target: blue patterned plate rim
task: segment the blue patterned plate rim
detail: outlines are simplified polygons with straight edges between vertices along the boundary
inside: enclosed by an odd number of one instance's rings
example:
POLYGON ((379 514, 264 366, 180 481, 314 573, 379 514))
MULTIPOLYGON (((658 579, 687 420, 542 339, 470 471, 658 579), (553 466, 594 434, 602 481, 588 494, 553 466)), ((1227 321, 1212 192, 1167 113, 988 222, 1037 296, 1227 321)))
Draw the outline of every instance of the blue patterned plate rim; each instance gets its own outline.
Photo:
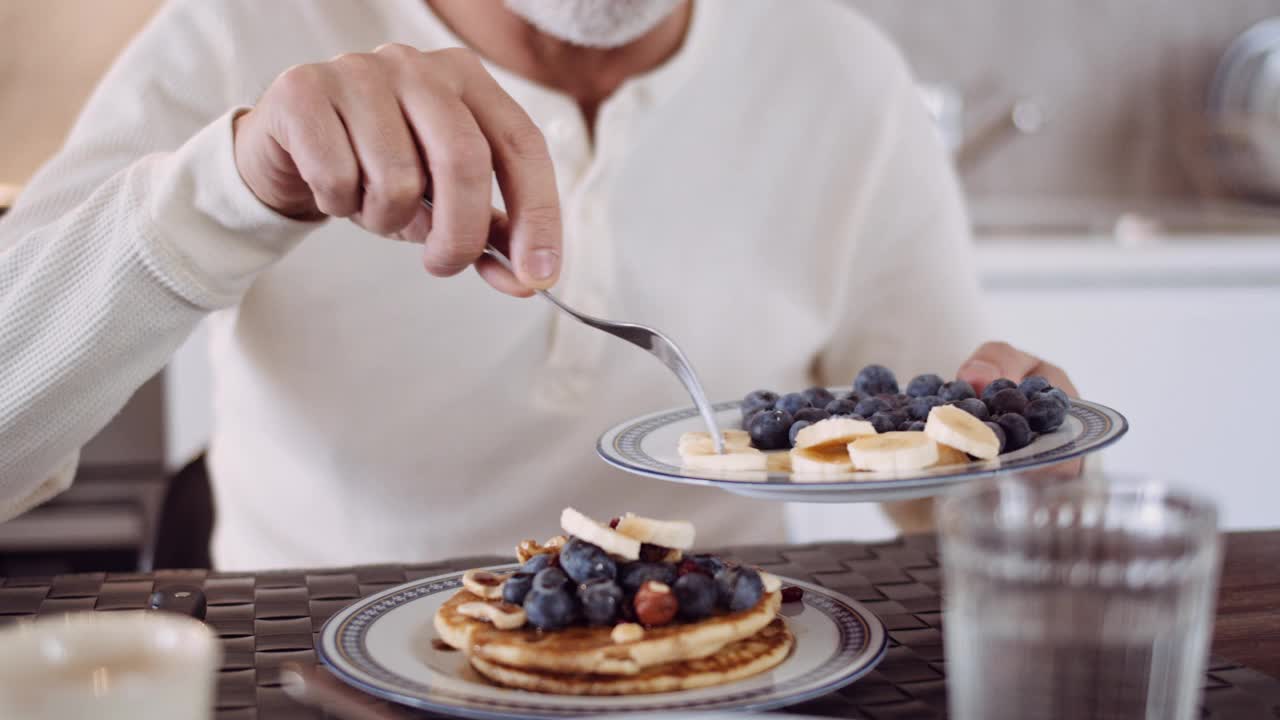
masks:
MULTIPOLYGON (((715 474, 691 472, 654 457, 641 447, 645 438, 655 431, 697 417, 697 409, 688 407, 660 411, 622 422, 602 434, 597 443, 597 454, 609 464, 633 474, 679 483, 736 489, 755 488, 775 493, 793 493, 801 500, 806 493, 848 492, 852 496, 860 493, 938 488, 982 476, 1023 471, 1067 461, 1108 447, 1128 432, 1128 420, 1116 410, 1095 402, 1073 399, 1069 415, 1082 425, 1081 434, 1028 455, 1022 454, 1061 432, 1042 435, 1033 446, 1013 453, 1015 458, 973 462, 930 469, 909 475, 858 474, 859 479, 824 482, 798 482, 791 479, 790 474, 777 471, 715 474)), ((718 413, 739 409, 740 400, 713 404, 713 410, 718 413)), ((674 439, 669 450, 676 452, 674 439)))
MULTIPOLYGON (((363 599, 338 612, 323 626, 317 646, 318 659, 339 679, 372 695, 414 708, 486 720, 532 717, 554 717, 628 713, 718 710, 759 711, 795 704, 835 691, 866 675, 883 659, 888 647, 888 633, 878 618, 857 601, 818 585, 783 577, 782 584, 803 587, 805 607, 821 614, 839 633, 834 652, 815 667, 790 680, 741 692, 733 689, 745 680, 718 687, 725 692, 692 703, 683 692, 614 697, 617 707, 557 705, 557 699, 570 697, 513 690, 486 684, 478 686, 478 693, 462 693, 437 687, 398 674, 382 665, 366 644, 370 628, 389 612, 420 599, 460 589, 462 570, 405 583, 363 599)), ((493 572, 509 572, 519 566, 510 564, 484 568, 493 572)), ((797 660, 795 651, 779 668, 797 660)), ((423 617, 421 622, 430 625, 431 618, 423 617)))

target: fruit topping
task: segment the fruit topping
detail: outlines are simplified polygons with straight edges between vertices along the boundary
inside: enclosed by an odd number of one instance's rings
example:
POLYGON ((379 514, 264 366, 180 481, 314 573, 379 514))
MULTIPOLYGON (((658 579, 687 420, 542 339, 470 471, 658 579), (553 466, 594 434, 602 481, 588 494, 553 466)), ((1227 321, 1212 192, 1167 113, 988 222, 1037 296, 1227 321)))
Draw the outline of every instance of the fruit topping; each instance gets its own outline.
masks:
POLYGON ((877 413, 882 412, 886 412, 892 409, 888 402, 879 397, 872 396, 864 398, 855 405, 855 413, 863 417, 868 418, 877 413))
POLYGON ((888 432, 882 434, 860 438, 851 443, 848 448, 849 455, 855 467, 860 470, 893 472, 914 470, 932 466, 938 459, 938 451, 936 443, 923 433, 903 432, 888 432))
POLYGON ((664 563, 642 562, 634 562, 622 566, 619 571, 618 582, 627 593, 636 593, 644 583, 651 581, 661 582, 669 585, 675 581, 677 576, 677 569, 675 565, 664 563))
POLYGON ((774 409, 785 412, 793 416, 800 410, 813 407, 812 403, 807 397, 800 393, 790 393, 779 398, 774 407, 774 409))
POLYGON ((1031 430, 1038 433, 1051 432, 1061 426, 1065 420, 1067 409, 1058 399, 1045 393, 1040 393, 1029 402, 1023 414, 1031 430))
POLYGON ((625 622, 614 626, 611 635, 612 641, 616 644, 622 644, 634 642, 643 639, 645 633, 643 626, 633 622, 625 622))
POLYGON ((878 433, 884 433, 894 431, 898 425, 895 419, 889 412, 877 412, 869 417, 868 421, 878 433))
POLYGON ((817 407, 803 408, 793 415, 793 428, 795 422, 799 422, 803 421, 812 424, 827 419, 831 416, 825 409, 821 409, 817 407))
POLYGON ((664 583, 655 581, 647 581, 636 592, 633 604, 637 620, 646 627, 654 627, 668 624, 675 618, 679 608, 678 600, 672 591, 670 586, 664 583))
POLYGON ((991 416, 997 416, 1009 413, 1019 414, 1023 412, 1027 403, 1026 396, 1015 387, 1000 390, 990 396, 986 401, 991 416))
POLYGON ((939 397, 946 402, 953 402, 970 398, 977 398, 976 393, 970 384, 966 381, 957 379, 943 384, 938 393, 939 397))
POLYGON ((502 600, 507 603, 522 604, 533 584, 534 574, 526 572, 517 572, 508 578, 502 587, 502 600))
POLYGON ((464 588, 478 597, 488 600, 496 600, 502 598, 502 585, 505 578, 484 570, 470 570, 463 574, 462 583, 464 588))
POLYGON ((854 381, 853 387, 856 392, 868 395, 873 395, 884 393, 896 395, 899 391, 897 379, 892 371, 881 365, 872 364, 865 367, 859 372, 854 381))
POLYGON ((935 374, 924 374, 915 377, 908 383, 905 394, 912 398, 916 398, 937 395, 944 382, 942 378, 935 374))
POLYGON ((602 626, 614 624, 618 616, 620 608, 624 601, 624 594, 621 588, 610 579, 599 579, 583 584, 578 591, 578 597, 583 616, 588 625, 602 626))
POLYGON ((1026 419, 1021 415, 1010 413, 998 416, 995 421, 1004 431, 1006 438, 1004 445, 1004 451, 1009 452, 1018 450, 1030 444, 1034 438, 1033 433, 1026 419))
POLYGON ((534 574, 552 565, 552 561, 556 559, 556 555, 544 553, 532 557, 523 564, 520 569, 521 573, 534 574))
POLYGON ((798 435, 801 430, 812 425, 809 421, 800 420, 793 422, 789 431, 789 438, 790 446, 794 448, 797 444, 798 435))
POLYGON ((813 408, 823 408, 835 399, 831 392, 824 388, 819 386, 815 386, 807 389, 801 393, 810 403, 813 408))
POLYGON ((1000 378, 990 382, 984 389, 980 399, 987 401, 998 392, 1004 389, 1017 388, 1017 384, 1007 378, 1000 378))
MULTIPOLYGON (((534 589, 529 592, 525 598, 523 606, 529 625, 542 630, 557 630, 571 625, 578 616, 578 603, 571 593, 562 587, 552 590, 539 589, 538 578, 535 578, 534 589)), ((551 572, 551 568, 539 574, 539 578, 544 573, 551 572)))
POLYGON ((912 398, 907 405, 907 410, 911 419, 915 420, 924 421, 928 416, 930 410, 934 407, 945 404, 941 397, 934 394, 912 398))
POLYGON ((1001 453, 1005 452, 1007 441, 1006 433, 1001 425, 994 421, 986 421, 984 424, 993 431, 999 443, 1001 453))
POLYGON ((1000 451, 1000 443, 992 430, 986 426, 984 422, 955 406, 940 406, 932 410, 926 423, 925 433, 935 442, 960 450, 974 457, 988 459, 996 457, 1000 451))
POLYGON ((1018 385, 1018 389, 1030 400, 1038 393, 1049 390, 1052 386, 1047 379, 1041 376, 1031 376, 1026 378, 1018 385))
POLYGON ((731 611, 737 612, 752 608, 759 602, 764 593, 763 582, 758 572, 749 568, 736 568, 721 573, 731 575, 723 581, 717 578, 718 595, 722 603, 731 611))
POLYGON ((744 425, 751 415, 760 410, 764 410, 773 409, 779 397, 777 394, 766 390, 757 390, 747 395, 743 400, 741 408, 744 425))
POLYGON ((661 546, 662 552, 657 560, 666 555, 668 548, 687 550, 692 548, 696 537, 695 529, 692 523, 685 521, 668 521, 651 519, 627 513, 622 518, 616 531, 646 544, 661 546))
POLYGON ((781 600, 785 603, 800 602, 803 598, 803 589, 797 586, 788 586, 781 589, 781 600))
POLYGON ((469 602, 458 605, 458 612, 465 616, 491 623, 496 628, 505 630, 522 627, 526 621, 526 611, 518 605, 506 603, 469 602))
POLYGON ((712 614, 716 606, 717 593, 715 581, 708 575, 698 572, 692 572, 679 577, 671 587, 678 602, 679 615, 683 620, 696 621, 707 617, 712 614))
POLYGON ((856 402, 852 400, 843 398, 834 400, 826 405, 823 409, 831 416, 850 416, 856 414, 856 402))
POLYGON ((774 409, 761 411, 752 416, 748 428, 753 445, 759 450, 773 450, 786 449, 789 445, 789 434, 790 426, 793 420, 792 416, 786 412, 774 409))
POLYGON ((569 579, 562 569, 553 567, 548 567, 535 574, 532 584, 531 592, 542 591, 553 591, 562 589, 569 583, 569 579))
POLYGON ((844 446, 858 437, 875 434, 875 429, 870 422, 850 418, 836 417, 816 423, 796 434, 796 448, 820 448, 828 446, 844 446))
POLYGON ((616 577, 617 569, 615 562, 599 547, 574 536, 560 551, 560 565, 563 570, 575 583, 584 584, 599 579, 611 580, 616 577))
POLYGON ((981 420, 987 420, 990 416, 989 410, 984 402, 976 398, 966 398, 966 399, 955 402, 955 406, 981 420))
POLYGON ((640 542, 603 525, 572 508, 564 508, 561 517, 561 527, 569 534, 598 547, 610 555, 633 561, 638 558, 640 542))

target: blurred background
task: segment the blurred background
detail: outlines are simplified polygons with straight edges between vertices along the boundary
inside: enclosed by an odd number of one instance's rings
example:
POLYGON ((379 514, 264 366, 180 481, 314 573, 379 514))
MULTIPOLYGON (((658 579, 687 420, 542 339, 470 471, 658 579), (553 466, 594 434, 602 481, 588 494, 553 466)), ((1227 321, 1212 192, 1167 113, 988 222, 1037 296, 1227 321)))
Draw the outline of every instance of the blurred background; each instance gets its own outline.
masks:
MULTIPOLYGON (((981 271, 996 334, 1066 366, 1084 396, 1121 409, 1134 425, 1131 434, 1102 457, 1108 471, 1143 474, 1192 486, 1219 499, 1226 528, 1275 527, 1280 493, 1269 446, 1280 426, 1265 404, 1276 391, 1280 352, 1280 4, 1275 0, 911 0, 846 0, 877 21, 900 45, 919 78, 921 96, 953 151, 970 202, 981 271)), ((124 411, 85 450, 74 490, 22 518, 0 525, 0 575, 152 566, 167 481, 201 451, 208 428, 207 368, 202 335, 198 332, 164 372, 141 389, 124 411)), ((11 0, 0 4, 0 207, 59 145, 87 94, 119 50, 161 4, 160 0, 11 0)), ((830 506, 795 507, 796 540, 877 535, 890 530, 830 506)))

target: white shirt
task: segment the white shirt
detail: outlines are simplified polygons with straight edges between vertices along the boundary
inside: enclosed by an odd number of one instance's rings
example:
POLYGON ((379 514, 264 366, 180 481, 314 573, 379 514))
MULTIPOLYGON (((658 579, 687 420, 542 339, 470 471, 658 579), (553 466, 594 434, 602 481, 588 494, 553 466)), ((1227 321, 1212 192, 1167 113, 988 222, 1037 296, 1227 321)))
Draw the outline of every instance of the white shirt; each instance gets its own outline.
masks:
MULTIPOLYGON (((782 506, 622 474, 604 465, 593 453, 598 433, 626 417, 689 402, 669 372, 645 353, 560 315, 546 302, 503 297, 470 273, 443 281, 423 274, 419 248, 376 237, 343 220, 311 225, 284 219, 257 201, 234 166, 230 117, 234 108, 250 105, 282 70, 395 41, 430 50, 461 44, 421 0, 174 0, 141 34, 102 81, 63 149, 32 181, 0 229, 0 518, 18 514, 68 486, 77 452, 206 315, 210 322, 215 422, 208 455, 216 499, 215 562, 231 569, 400 561, 509 550, 521 538, 553 535, 560 508, 570 504, 602 519, 626 511, 695 521, 701 546, 781 540, 782 506)), ((712 397, 733 398, 759 387, 794 391, 815 383, 847 384, 866 362, 888 363, 905 379, 920 371, 951 372, 983 336, 966 220, 955 178, 902 59, 881 34, 841 3, 698 0, 685 44, 667 64, 626 82, 600 109, 593 148, 574 101, 492 65, 489 70, 547 134, 566 220, 561 299, 585 312, 657 326, 683 344, 712 397)))

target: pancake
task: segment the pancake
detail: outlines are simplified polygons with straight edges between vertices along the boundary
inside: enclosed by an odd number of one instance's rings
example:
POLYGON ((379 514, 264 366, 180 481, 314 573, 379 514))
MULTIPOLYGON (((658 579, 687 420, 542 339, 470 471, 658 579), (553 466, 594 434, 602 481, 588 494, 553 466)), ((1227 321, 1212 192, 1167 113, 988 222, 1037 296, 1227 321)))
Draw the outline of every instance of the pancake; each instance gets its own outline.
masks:
POLYGON ((485 622, 462 615, 457 609, 464 603, 482 601, 469 591, 460 590, 437 611, 433 625, 444 642, 491 667, 568 674, 589 674, 611 676, 634 676, 653 666, 708 657, 730 643, 748 638, 765 628, 776 617, 781 601, 779 592, 765 594, 756 606, 745 611, 719 614, 698 622, 674 624, 648 629, 641 640, 618 644, 611 639, 611 627, 575 627, 549 632, 528 628, 500 630, 485 622))
POLYGON ((775 618, 765 627, 749 637, 732 642, 708 657, 652 666, 632 675, 574 674, 514 668, 473 656, 471 662, 474 669, 489 680, 503 686, 537 692, 573 695, 625 695, 668 692, 706 687, 735 681, 764 672, 778 665, 787 658, 794 644, 794 638, 781 618, 775 618))

